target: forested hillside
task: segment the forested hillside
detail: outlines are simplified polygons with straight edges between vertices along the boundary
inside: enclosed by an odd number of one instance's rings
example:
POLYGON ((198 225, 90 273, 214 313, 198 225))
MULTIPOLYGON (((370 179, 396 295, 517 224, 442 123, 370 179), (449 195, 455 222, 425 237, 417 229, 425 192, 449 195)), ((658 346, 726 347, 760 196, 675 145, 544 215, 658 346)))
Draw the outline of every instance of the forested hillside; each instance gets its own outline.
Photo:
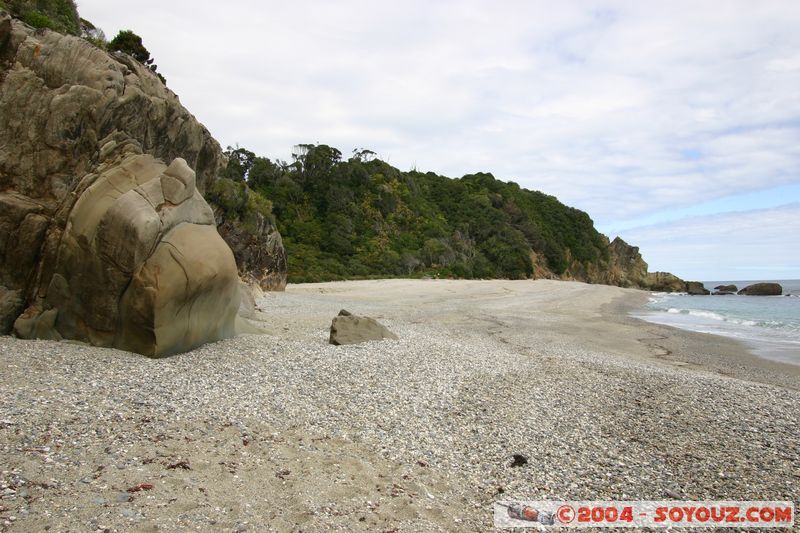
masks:
POLYGON ((80 35, 81 31, 81 23, 74 0, 2 0, 0 4, 0 10, 5 10, 36 28, 46 28, 67 34, 80 35))
POLYGON ((369 150, 356 151, 346 160, 339 150, 326 145, 297 145, 292 162, 275 162, 242 148, 228 149, 229 162, 224 177, 211 192, 211 200, 238 214, 244 222, 256 212, 267 215, 271 206, 289 258, 289 281, 296 282, 391 276, 430 276, 470 278, 530 278, 535 270, 561 276, 568 269, 600 271, 610 258, 606 239, 595 230, 588 214, 564 205, 552 196, 520 188, 517 184, 498 180, 488 173, 471 174, 458 179, 416 171, 404 172, 380 160, 369 150))

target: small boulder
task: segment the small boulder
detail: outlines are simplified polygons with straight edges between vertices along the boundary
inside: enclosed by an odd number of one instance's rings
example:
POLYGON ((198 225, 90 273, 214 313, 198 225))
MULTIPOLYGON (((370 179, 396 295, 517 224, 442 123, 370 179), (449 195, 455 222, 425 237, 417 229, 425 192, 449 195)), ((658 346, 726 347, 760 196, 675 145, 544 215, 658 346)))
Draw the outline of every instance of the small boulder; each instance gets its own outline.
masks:
POLYGON ((688 281, 690 282, 686 282, 686 292, 690 295, 710 295, 710 291, 705 288, 702 282, 688 281))
POLYGON ((743 295, 770 296, 778 296, 782 295, 782 286, 777 283, 756 283, 748 286, 739 291, 738 294, 743 295))
POLYGON ((722 294, 731 294, 736 293, 738 289, 735 284, 730 284, 728 285, 721 285, 714 287, 714 290, 722 294))
POLYGON ((331 325, 329 343, 335 345, 339 345, 354 344, 377 340, 390 339, 396 340, 398 337, 384 326, 372 318, 356 316, 345 310, 341 310, 338 316, 334 317, 331 325))

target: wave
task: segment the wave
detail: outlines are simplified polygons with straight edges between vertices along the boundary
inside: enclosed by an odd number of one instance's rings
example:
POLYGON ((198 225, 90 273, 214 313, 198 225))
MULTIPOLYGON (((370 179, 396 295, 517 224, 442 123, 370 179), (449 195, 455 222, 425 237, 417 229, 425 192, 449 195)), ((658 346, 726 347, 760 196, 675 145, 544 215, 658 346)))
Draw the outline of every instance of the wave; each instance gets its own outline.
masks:
POLYGON ((778 320, 764 320, 760 321, 726 316, 711 311, 670 308, 665 311, 670 314, 676 314, 687 315, 696 317, 746 326, 755 326, 773 329, 782 329, 791 328, 791 324, 778 320))

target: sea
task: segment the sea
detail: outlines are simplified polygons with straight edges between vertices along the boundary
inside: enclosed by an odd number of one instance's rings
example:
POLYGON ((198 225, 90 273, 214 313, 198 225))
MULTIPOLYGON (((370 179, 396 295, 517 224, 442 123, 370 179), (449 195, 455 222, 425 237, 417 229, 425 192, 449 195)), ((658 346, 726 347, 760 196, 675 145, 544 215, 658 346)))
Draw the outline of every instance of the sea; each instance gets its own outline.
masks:
POLYGON ((703 282, 706 289, 714 293, 714 287, 733 284, 739 289, 763 281, 780 283, 783 288, 783 296, 749 296, 741 295, 693 296, 683 293, 652 293, 648 305, 633 314, 635 317, 652 322, 692 331, 719 335, 734 338, 748 345, 755 354, 764 358, 800 365, 800 280, 742 280, 736 281, 711 281, 703 282))

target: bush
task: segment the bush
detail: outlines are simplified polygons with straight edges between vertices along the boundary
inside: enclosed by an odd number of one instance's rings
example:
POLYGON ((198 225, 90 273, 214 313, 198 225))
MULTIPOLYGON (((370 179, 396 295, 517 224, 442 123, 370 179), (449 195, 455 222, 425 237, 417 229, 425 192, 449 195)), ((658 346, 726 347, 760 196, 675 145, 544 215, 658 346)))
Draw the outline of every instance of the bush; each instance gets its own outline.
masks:
POLYGON ((8 0, 1 5, 13 15, 30 25, 37 28, 47 28, 62 33, 80 35, 80 21, 75 3, 71 0, 8 0))
POLYGON ((142 38, 130 30, 121 30, 108 44, 107 49, 110 51, 119 51, 129 55, 141 63, 150 70, 166 85, 166 80, 161 74, 157 72, 157 65, 154 64, 154 60, 151 56, 150 53, 143 44, 142 38))

